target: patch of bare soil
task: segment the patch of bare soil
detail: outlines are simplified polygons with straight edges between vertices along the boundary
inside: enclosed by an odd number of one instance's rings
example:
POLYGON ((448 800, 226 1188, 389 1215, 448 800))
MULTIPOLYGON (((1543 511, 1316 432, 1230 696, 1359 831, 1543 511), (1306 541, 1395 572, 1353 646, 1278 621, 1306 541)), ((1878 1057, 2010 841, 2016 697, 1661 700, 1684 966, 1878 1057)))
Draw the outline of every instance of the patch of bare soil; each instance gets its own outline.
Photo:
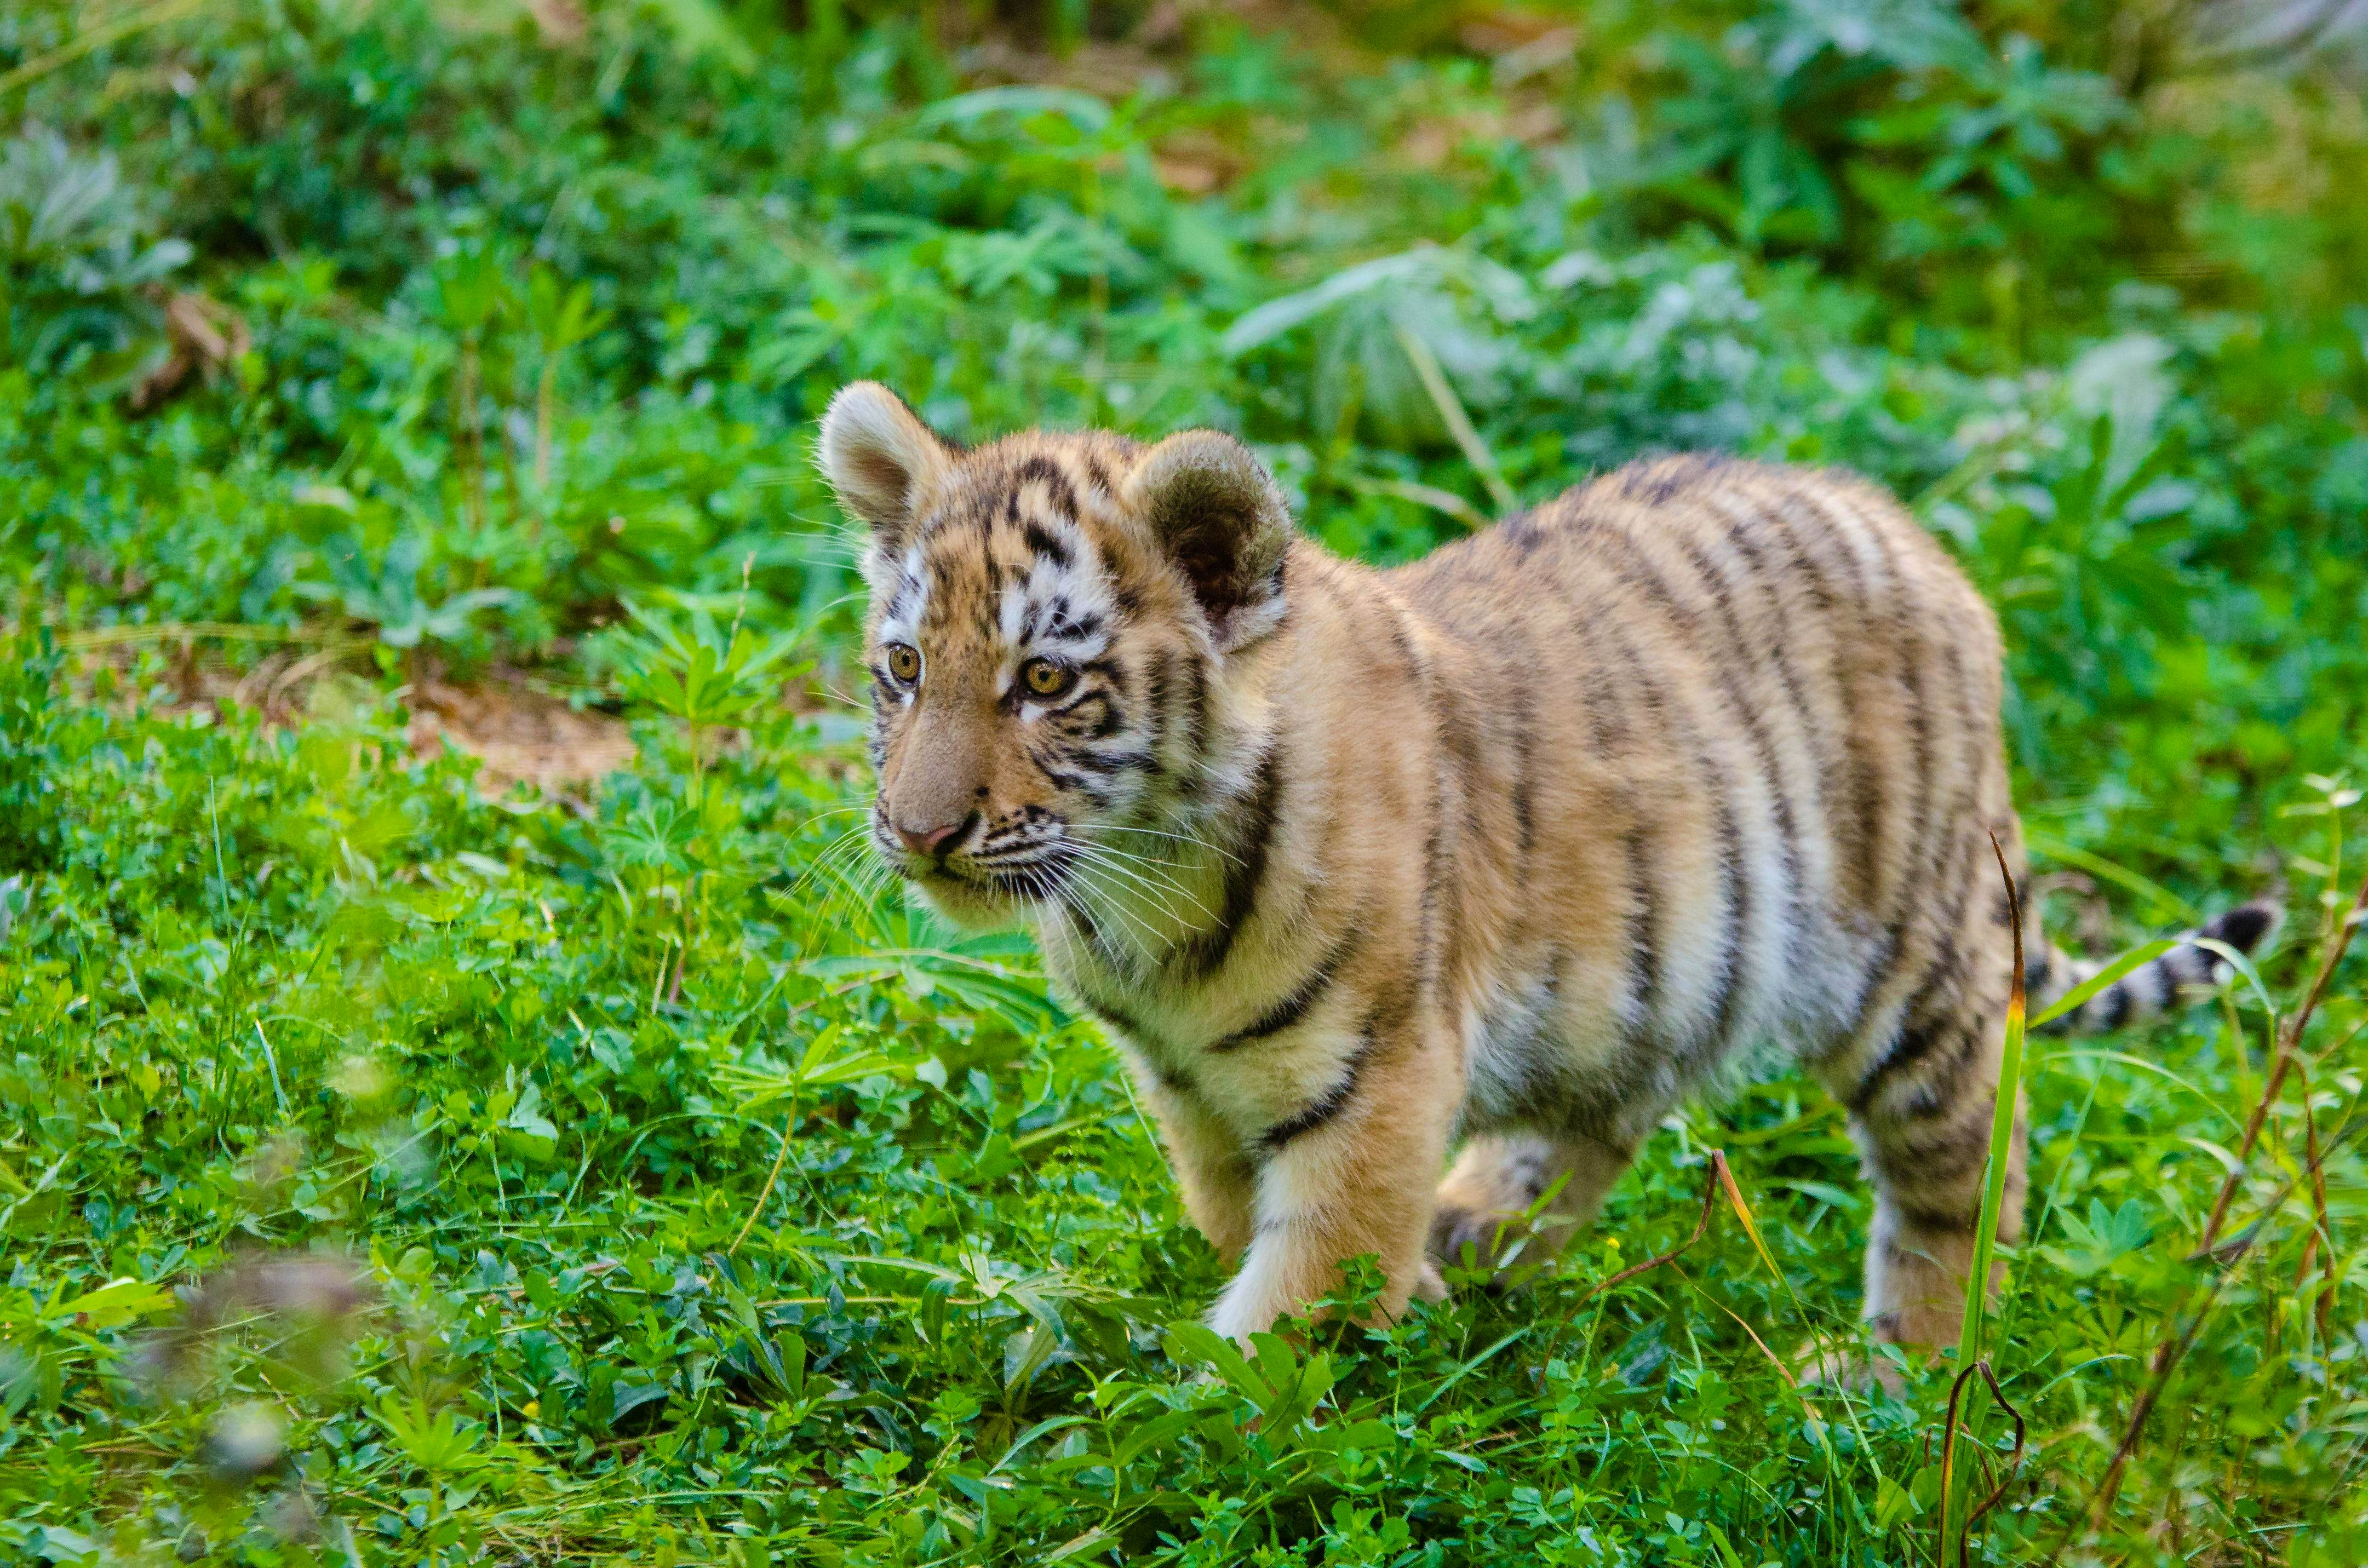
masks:
MULTIPOLYGON (((73 684, 85 699, 93 695, 101 670, 111 672, 120 700, 134 698, 153 710, 205 712, 218 718, 232 706, 259 710, 267 726, 290 730, 337 718, 370 698, 370 687, 352 672, 368 640, 333 632, 273 649, 247 667, 236 667, 215 652, 222 640, 257 641, 256 627, 132 629, 141 635, 103 632, 65 639, 78 664, 73 684), (142 648, 157 648, 163 660, 142 664, 142 648)), ((401 694, 412 712, 407 737, 416 755, 432 758, 450 749, 480 758, 482 789, 496 796, 523 781, 550 795, 580 795, 585 787, 633 763, 636 749, 625 724, 606 714, 577 710, 516 668, 498 665, 480 678, 453 681, 428 661, 401 694)))
MULTIPOLYGON (((1142 91, 1174 92, 1190 58, 1194 29, 1226 21, 1258 34, 1288 40, 1295 61, 1335 81, 1372 75, 1386 57, 1359 37, 1357 8, 1340 0, 1158 0, 1121 37, 1076 40, 1064 48, 992 24, 942 15, 940 31, 973 85, 1021 84, 1077 89, 1116 103, 1142 91)), ((1421 48, 1459 49, 1487 62, 1499 104, 1471 104, 1453 113, 1418 115, 1404 127, 1394 153, 1415 170, 1436 171, 1468 146, 1508 141, 1537 147, 1559 139, 1566 129, 1555 91, 1578 56, 1582 35, 1565 17, 1482 2, 1422 8, 1401 6, 1397 24, 1422 23, 1421 48)), ((1254 116, 1241 124, 1185 126, 1165 133, 1154 148, 1157 174, 1167 187, 1190 198, 1225 188, 1278 138, 1294 139, 1304 128, 1254 116)))
POLYGON ((480 758, 482 780, 489 791, 498 792, 523 781, 546 793, 563 793, 632 765, 636 750, 624 723, 604 714, 577 710, 525 682, 516 672, 498 670, 485 680, 455 685, 436 677, 415 682, 406 695, 413 715, 408 734, 416 753, 431 758, 449 747, 480 758))

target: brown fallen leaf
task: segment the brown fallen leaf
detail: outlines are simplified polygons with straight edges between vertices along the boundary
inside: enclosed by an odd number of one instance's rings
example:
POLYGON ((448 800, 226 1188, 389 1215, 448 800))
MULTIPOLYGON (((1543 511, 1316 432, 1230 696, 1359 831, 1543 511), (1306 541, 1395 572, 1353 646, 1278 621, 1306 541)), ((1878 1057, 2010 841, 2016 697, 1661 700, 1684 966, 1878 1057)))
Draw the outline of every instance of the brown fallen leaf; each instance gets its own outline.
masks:
POLYGON ((168 348, 165 358, 142 375, 131 390, 130 402, 135 411, 146 411, 179 388, 194 369, 209 383, 222 369, 252 348, 252 336, 243 317, 235 309, 193 290, 171 293, 165 303, 165 319, 168 348))

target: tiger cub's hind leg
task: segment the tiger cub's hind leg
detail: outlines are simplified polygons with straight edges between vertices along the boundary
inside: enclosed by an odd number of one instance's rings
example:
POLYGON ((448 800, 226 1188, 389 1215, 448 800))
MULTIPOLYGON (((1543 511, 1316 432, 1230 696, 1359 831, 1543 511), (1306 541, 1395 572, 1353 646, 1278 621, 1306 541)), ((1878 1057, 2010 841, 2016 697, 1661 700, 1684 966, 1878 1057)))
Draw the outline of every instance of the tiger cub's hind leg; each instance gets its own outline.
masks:
POLYGON ((1596 1215, 1611 1188, 1634 1158, 1634 1147, 1618 1148, 1584 1135, 1520 1132, 1475 1137, 1465 1145, 1438 1190, 1431 1231, 1431 1254, 1444 1265, 1456 1268, 1501 1263, 1494 1284, 1500 1287, 1553 1259, 1577 1231, 1596 1215))
MULTIPOLYGON (((1960 1334, 1987 1166, 2003 1040, 2004 984, 1935 987, 1917 997, 1896 1040, 1853 1086, 1833 1085, 1851 1110, 1850 1127, 1877 1198, 1866 1254, 1864 1313, 1878 1339, 1904 1346, 1931 1348, 1956 1343, 1960 1334)), ((2009 1245, 2020 1235, 2025 1187, 2026 1113, 2018 1102, 1997 1240, 2009 1245)))

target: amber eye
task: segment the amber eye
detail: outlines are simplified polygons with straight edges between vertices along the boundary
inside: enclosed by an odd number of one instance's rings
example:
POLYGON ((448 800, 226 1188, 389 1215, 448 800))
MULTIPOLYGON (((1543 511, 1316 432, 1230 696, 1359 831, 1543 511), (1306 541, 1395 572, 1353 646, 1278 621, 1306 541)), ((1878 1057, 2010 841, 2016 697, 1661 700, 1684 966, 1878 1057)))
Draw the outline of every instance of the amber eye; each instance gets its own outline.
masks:
POLYGON ((887 666, 892 676, 899 682, 908 685, 917 680, 921 671, 922 661, 919 653, 908 644, 894 643, 886 651, 887 666))
POLYGON ((1052 698, 1059 695, 1075 682, 1075 672, 1067 666, 1053 660, 1040 657, 1029 660, 1022 667, 1020 674, 1021 681, 1030 693, 1040 698, 1052 698))

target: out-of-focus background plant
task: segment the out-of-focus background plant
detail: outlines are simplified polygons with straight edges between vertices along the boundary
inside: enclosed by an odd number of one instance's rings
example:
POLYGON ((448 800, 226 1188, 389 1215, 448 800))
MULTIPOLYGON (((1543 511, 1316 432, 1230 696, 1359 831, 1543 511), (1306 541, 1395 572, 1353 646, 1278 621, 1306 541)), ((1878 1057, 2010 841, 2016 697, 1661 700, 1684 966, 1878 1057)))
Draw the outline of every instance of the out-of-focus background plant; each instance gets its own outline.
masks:
POLYGON ((1685 1112, 1558 1277, 1502 1301, 1468 1293, 1383 1335, 1326 1330, 1244 1360, 1183 1328, 1220 1281, 1100 1041, 1046 999, 1023 940, 952 938, 885 889, 862 844, 854 551, 811 466, 813 419, 844 381, 882 378, 958 438, 1037 423, 1235 429, 1268 455, 1316 538, 1366 560, 1400 561, 1640 453, 1689 447, 1857 468, 1899 492, 1993 598, 2009 642, 2009 732, 2052 927, 2102 951, 2274 882, 2294 909, 2287 944, 2221 1008, 2078 1047, 2033 1037, 2034 1223, 1993 1327, 1993 1363, 2029 1430, 2019 1461, 1991 1411, 1954 1458, 2008 1491, 1964 1543, 1971 1561, 2340 1564, 2367 1557, 2368 1288, 2360 1249, 2361 960, 2302 1005, 2362 868, 2344 836, 2368 763, 2368 34, 2343 0, 1722 0, 1709 5, 726 0, 24 0, 0 13, 0 1549, 31 1561, 868 1562, 1904 1563, 1937 1561, 1940 1415, 1954 1368, 1909 1369, 1904 1393, 1794 1386, 1800 1345, 1848 1333, 1865 1206, 1837 1109, 1792 1079, 1685 1112), (1677 1264, 1577 1305, 1590 1283, 1687 1235, 1720 1146, 1771 1255, 1728 1223, 1677 1264), (2226 1244, 2191 1257, 2227 1183, 2226 1244))

